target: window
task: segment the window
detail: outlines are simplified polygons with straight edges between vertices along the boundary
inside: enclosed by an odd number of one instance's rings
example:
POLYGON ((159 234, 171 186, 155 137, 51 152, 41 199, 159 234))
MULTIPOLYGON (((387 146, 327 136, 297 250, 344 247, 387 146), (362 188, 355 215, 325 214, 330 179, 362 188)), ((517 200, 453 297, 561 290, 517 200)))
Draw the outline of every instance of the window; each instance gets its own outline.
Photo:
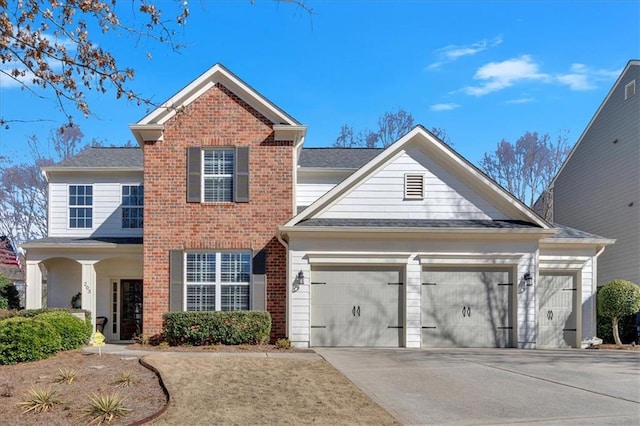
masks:
POLYGON ((634 96, 636 92, 636 84, 635 80, 634 80, 629 83, 625 85, 625 100, 626 100, 634 96))
POLYGON ((424 174, 405 174, 404 185, 404 199, 424 199, 424 174))
POLYGON ((251 254, 244 252, 209 252, 205 253, 186 253, 186 311, 226 311, 249 310, 250 272, 251 254))
POLYGON ((69 228, 92 228, 92 185, 69 185, 69 228))
POLYGON ((122 188, 122 228, 143 228, 143 207, 144 193, 142 185, 124 185, 122 188))
POLYGON ((249 203, 249 161, 250 147, 237 147, 233 148, 187 147, 186 199, 187 203, 218 202, 249 203))
POLYGON ((234 149, 203 149, 204 156, 203 167, 203 176, 204 198, 204 202, 233 202, 233 196, 234 158, 234 149))

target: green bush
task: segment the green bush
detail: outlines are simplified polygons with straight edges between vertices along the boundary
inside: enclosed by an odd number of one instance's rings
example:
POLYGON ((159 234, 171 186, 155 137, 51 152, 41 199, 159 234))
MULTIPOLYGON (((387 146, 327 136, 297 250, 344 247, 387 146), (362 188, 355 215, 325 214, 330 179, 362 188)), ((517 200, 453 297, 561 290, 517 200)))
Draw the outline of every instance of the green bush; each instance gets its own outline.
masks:
POLYGON ((88 343, 91 336, 91 329, 87 327, 86 322, 81 320, 69 312, 61 311, 55 311, 51 312, 46 312, 38 315, 34 318, 48 323, 54 327, 60 335, 62 339, 62 350, 69 350, 78 348, 88 343))
POLYGON ((61 337, 54 327, 46 322, 38 319, 15 317, 0 321, 0 364, 13 364, 21 362, 25 362, 34 361, 47 358, 54 354, 61 349, 61 337))
POLYGON ((632 282, 623 280, 612 280, 599 290, 597 294, 597 309, 598 315, 605 319, 611 319, 614 340, 616 344, 620 345, 622 343, 619 334, 619 321, 624 317, 633 315, 640 311, 640 287, 632 282))
MULTIPOLYGON (((636 315, 628 315, 620 318, 618 323, 619 335, 622 342, 632 342, 638 339, 636 325, 636 315)), ((609 344, 614 344, 615 342, 613 334, 612 322, 610 318, 606 318, 598 314, 597 319, 597 337, 603 339, 603 342, 609 344)))
POLYGON ((231 312, 171 312, 163 315, 163 337, 171 346, 183 345, 198 346, 218 344, 234 345, 241 344, 255 344, 266 343, 269 339, 271 328, 271 317, 268 312, 260 311, 235 311, 231 312))

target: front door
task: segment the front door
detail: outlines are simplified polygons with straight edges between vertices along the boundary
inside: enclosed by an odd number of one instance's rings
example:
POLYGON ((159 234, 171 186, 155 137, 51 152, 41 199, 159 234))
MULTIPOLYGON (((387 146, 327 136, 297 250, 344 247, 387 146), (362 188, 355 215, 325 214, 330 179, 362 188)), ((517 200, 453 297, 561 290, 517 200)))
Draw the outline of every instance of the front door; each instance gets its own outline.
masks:
POLYGON ((142 334, 143 316, 143 281, 139 279, 123 279, 121 282, 121 300, 120 335, 120 340, 132 340, 134 336, 138 336, 142 334))

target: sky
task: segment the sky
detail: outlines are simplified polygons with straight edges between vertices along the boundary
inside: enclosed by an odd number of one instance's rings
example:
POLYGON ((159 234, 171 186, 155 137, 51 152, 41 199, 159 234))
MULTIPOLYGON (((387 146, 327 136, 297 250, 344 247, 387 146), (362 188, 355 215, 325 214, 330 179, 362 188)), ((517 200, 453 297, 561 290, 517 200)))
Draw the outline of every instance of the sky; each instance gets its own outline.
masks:
MULTIPOLYGON (((575 143, 629 60, 640 59, 640 1, 305 1, 314 12, 310 15, 294 5, 265 0, 238 0, 230 1, 190 0, 187 24, 178 30, 174 40, 186 46, 177 52, 165 46, 119 34, 97 38, 100 46, 113 52, 120 64, 136 70, 131 88, 156 102, 164 102, 216 63, 220 63, 308 128, 305 147, 332 146, 343 124, 351 125, 356 132, 376 128, 379 115, 402 108, 413 115, 417 124, 444 129, 458 152, 477 165, 485 152, 493 151, 501 139, 513 141, 528 131, 548 134, 554 139, 567 131, 569 143, 575 143)), ((44 144, 51 130, 66 122, 51 97, 40 99, 0 77, 0 118, 22 120, 0 130, 0 155, 22 162, 28 159, 27 138, 34 134, 44 144)), ((134 140, 128 126, 148 114, 148 108, 119 99, 113 94, 86 94, 93 114, 87 118, 74 111, 74 122, 79 125, 87 141, 94 139, 117 145, 134 140)), ((124 19, 130 19, 131 7, 126 1, 119 11, 124 19)), ((173 6, 167 1, 158 4, 173 6)))

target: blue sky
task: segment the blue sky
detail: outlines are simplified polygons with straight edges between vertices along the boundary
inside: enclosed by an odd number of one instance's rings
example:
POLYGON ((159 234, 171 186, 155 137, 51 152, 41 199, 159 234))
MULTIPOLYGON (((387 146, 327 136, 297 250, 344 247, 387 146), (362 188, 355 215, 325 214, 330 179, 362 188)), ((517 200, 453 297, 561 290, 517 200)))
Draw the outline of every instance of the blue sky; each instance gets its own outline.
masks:
MULTIPOLYGON (((456 150, 475 164, 503 138, 513 141, 528 130, 548 133, 554 138, 563 130, 568 130, 571 144, 576 141, 629 59, 640 59, 640 1, 306 1, 315 12, 311 17, 296 7, 265 0, 205 1, 191 0, 188 24, 180 30, 175 41, 187 45, 178 53, 148 42, 137 43, 132 38, 113 36, 99 40, 100 45, 116 52, 120 64, 137 70, 132 88, 157 102, 163 102, 218 61, 309 128, 305 146, 331 146, 343 124, 351 124, 355 130, 375 129, 379 115, 402 107, 424 126, 445 128, 456 150)), ((53 101, 39 99, 5 83, 0 82, 0 116, 8 119, 52 121, 12 123, 9 129, 0 130, 0 155, 26 159, 26 137, 35 134, 44 142, 50 130, 64 122, 53 101)), ((127 126, 145 116, 147 108, 116 99, 112 92, 105 95, 87 94, 94 115, 85 119, 78 112, 74 117, 88 140, 95 138, 119 145, 133 138, 127 126)), ((130 12, 130 5, 122 9, 123 16, 130 12)))

